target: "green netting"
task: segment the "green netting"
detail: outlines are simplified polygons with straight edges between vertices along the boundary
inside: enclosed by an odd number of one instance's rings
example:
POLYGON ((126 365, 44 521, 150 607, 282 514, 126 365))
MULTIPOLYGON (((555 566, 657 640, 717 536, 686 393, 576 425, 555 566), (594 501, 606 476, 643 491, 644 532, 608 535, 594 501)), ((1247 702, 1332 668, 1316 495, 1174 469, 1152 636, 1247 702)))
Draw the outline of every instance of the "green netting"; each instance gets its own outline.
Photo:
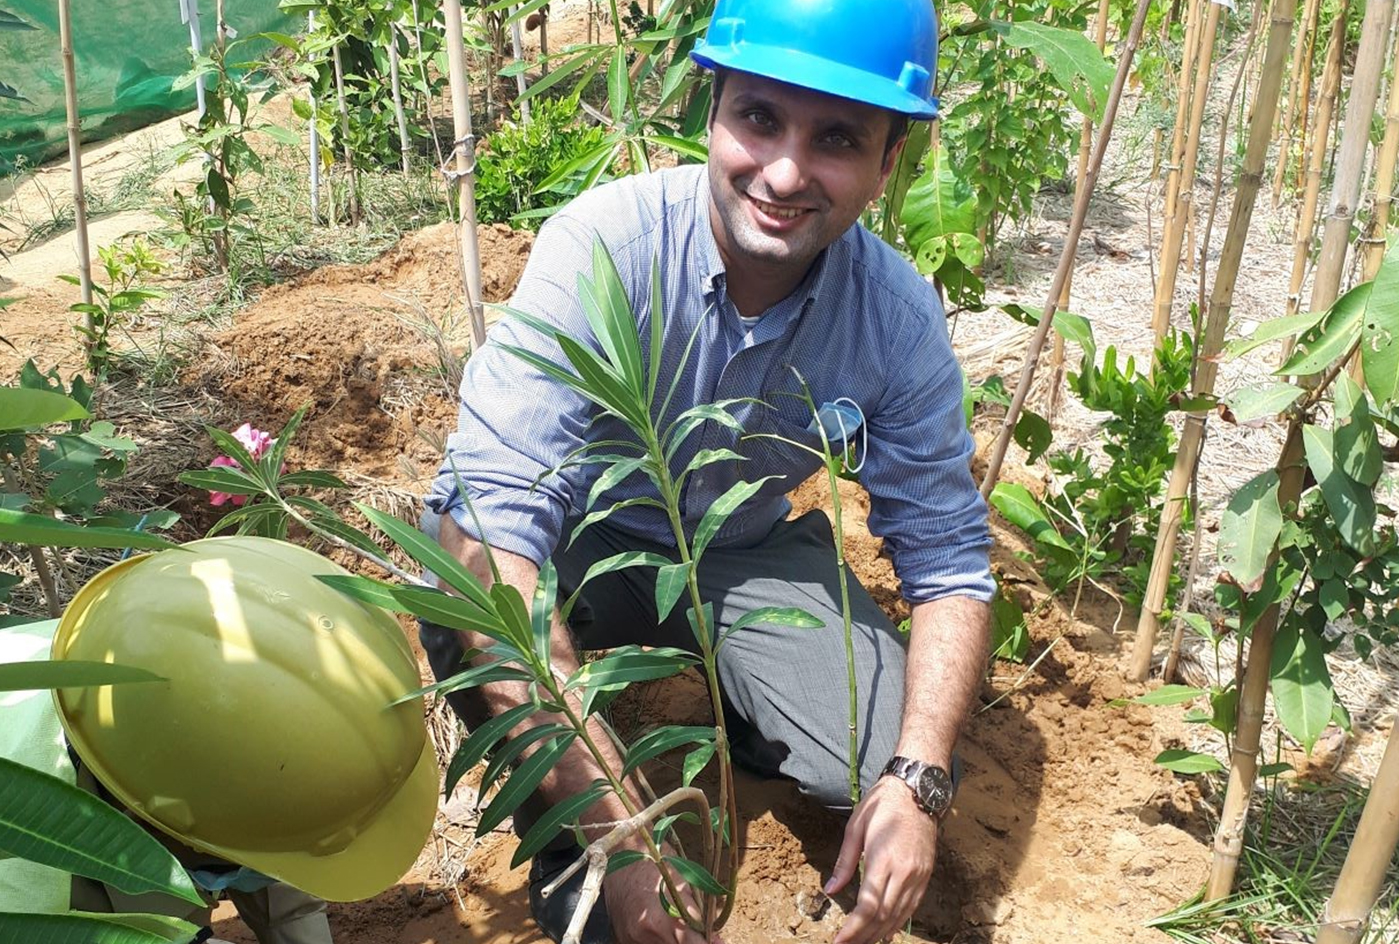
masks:
MULTIPOLYGON (((172 82, 191 67, 190 32, 181 18, 181 0, 71 0, 77 90, 84 140, 95 140, 132 130, 193 106, 194 90, 172 91, 172 82)), ((57 8, 55 0, 0 0, 0 174, 12 171, 18 162, 37 164, 66 148, 66 120, 57 8)), ((294 31, 297 25, 277 10, 277 0, 226 0, 226 20, 242 37, 266 30, 294 31)), ((204 0, 202 35, 206 44, 214 37, 213 0, 204 0)))

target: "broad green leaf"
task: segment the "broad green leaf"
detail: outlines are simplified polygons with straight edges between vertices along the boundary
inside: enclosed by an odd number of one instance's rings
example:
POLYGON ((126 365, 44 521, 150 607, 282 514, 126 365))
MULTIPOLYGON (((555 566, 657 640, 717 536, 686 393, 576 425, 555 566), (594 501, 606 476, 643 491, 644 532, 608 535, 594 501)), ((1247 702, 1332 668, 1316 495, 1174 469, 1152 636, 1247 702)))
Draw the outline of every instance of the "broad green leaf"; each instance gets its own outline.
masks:
POLYGON ((593 578, 615 571, 637 566, 665 567, 674 564, 671 560, 661 555, 648 552, 623 552, 594 563, 588 569, 578 587, 561 608, 566 619, 584 588, 593 578))
POLYGON ((158 681, 166 681, 164 677, 137 667, 89 661, 65 660, 55 661, 0 663, 0 691, 16 691, 97 686, 158 681))
POLYGON ((687 587, 689 574, 694 562, 686 563, 666 564, 658 570, 655 591, 655 599, 659 621, 664 623, 687 587))
POLYGON ((1365 310, 1373 282, 1364 282, 1342 295, 1333 305, 1320 325, 1301 336, 1291 357, 1275 373, 1281 376, 1293 375, 1308 376, 1323 372, 1349 351, 1360 335, 1365 310))
POLYGON ((903 218, 903 207, 907 194, 921 167, 925 165, 925 158, 931 142, 930 122, 912 122, 909 127, 904 144, 885 187, 884 196, 884 224, 880 232, 881 238, 897 248, 899 243, 899 233, 903 218))
POLYGON ((1023 410, 1012 433, 1016 443, 1027 451, 1027 463, 1034 463, 1042 456, 1052 443, 1053 435, 1052 428, 1045 418, 1030 410, 1023 410))
POLYGON ((990 497, 990 502, 1002 516, 1028 534, 1038 545, 1055 547, 1068 552, 1069 546, 1053 526, 1043 511, 1039 502, 1024 486, 1014 483, 999 482, 994 488, 990 497))
POLYGON ((194 939, 200 928, 178 919, 152 915, 70 912, 63 914, 0 913, 0 941, 23 942, 27 944, 170 944, 176 942, 183 944, 194 939))
POLYGON ((1139 704, 1157 706, 1174 705, 1192 701, 1204 694, 1209 690, 1184 685, 1170 684, 1138 696, 1130 701, 1139 704))
POLYGON ((461 778, 479 762, 511 730, 522 723, 540 709, 534 702, 525 702, 497 714, 475 728, 461 744, 449 763, 444 780, 444 797, 450 797, 461 778))
POLYGON ((1156 764, 1174 772, 1191 775, 1225 770, 1224 765, 1213 756, 1197 752, 1179 749, 1172 749, 1161 752, 1154 760, 1156 764))
POLYGON ((767 476, 753 482, 738 482, 716 500, 705 512, 695 532, 692 548, 692 561, 697 566, 706 548, 732 513, 774 476, 767 476))
POLYGON ((577 737, 573 732, 565 732, 543 744, 517 767, 483 813, 476 829, 477 837, 485 835, 515 811, 534 791, 538 785, 552 770, 577 737))
POLYGON ((156 891, 199 905, 203 903, 184 869, 166 849, 141 826, 95 796, 61 780, 5 758, 0 758, 0 847, 1 852, 100 881, 132 894, 156 891))
POLYGON ((129 547, 139 549, 162 550, 180 546, 159 535, 131 530, 100 527, 87 527, 58 520, 48 516, 15 511, 0 506, 0 542, 24 545, 123 549, 129 547))
POLYGON ((46 426, 53 423, 85 419, 90 416, 89 412, 80 404, 68 397, 51 391, 17 387, 0 387, 0 431, 17 430, 46 426))
POLYGON ((1320 581, 1320 588, 1318 592, 1318 602, 1329 621, 1335 621, 1345 614, 1349 608, 1349 586, 1345 580, 1332 578, 1320 581))
POLYGON ((1399 381, 1399 254, 1391 247, 1373 281, 1374 286, 1366 309, 1362 327, 1361 362, 1366 385, 1380 405, 1395 401, 1399 381))
POLYGON ((1086 358, 1093 360, 1096 356, 1096 345, 1091 323, 1086 317, 1067 311, 1057 311, 1051 326, 1063 339, 1079 346, 1086 358))
POLYGON ((1335 418, 1334 441, 1336 458, 1340 467, 1351 479, 1364 486, 1374 487, 1384 467, 1376 427, 1371 415, 1366 394, 1344 371, 1337 376, 1334 387, 1335 403, 1335 418))
POLYGON ((1030 640, 1024 611, 1011 595, 1006 592, 997 577, 997 590, 992 600, 991 616, 992 622, 991 657, 1017 662, 1023 662, 1028 651, 1030 640))
POLYGON ((625 765, 622 772, 624 776, 648 761, 666 752, 688 744, 701 743, 713 743, 716 729, 712 726, 666 726, 647 733, 627 749, 625 765))
POLYGON ((529 860, 549 843, 561 828, 577 823, 581 815, 600 798, 608 792, 608 786, 605 780, 597 779, 585 790, 562 801, 552 807, 534 823, 520 842, 511 860, 510 868, 515 868, 529 860))
POLYGON ((953 233, 975 233, 977 197, 969 184, 958 178, 946 160, 942 147, 929 148, 925 161, 926 170, 908 189, 901 210, 905 242, 916 252, 925 244, 953 233))
POLYGON ((1261 588, 1267 568, 1267 563, 1281 533, 1283 517, 1278 501, 1279 478, 1275 470, 1270 469, 1256 476, 1240 488, 1230 500, 1220 519, 1218 543, 1218 556, 1221 567, 1249 594, 1261 588))
POLYGON ((1055 81, 1069 97, 1080 113, 1098 123, 1103 117, 1109 89, 1115 75, 1115 68, 1107 62, 1095 43, 1081 31, 1049 26, 1027 20, 1008 23, 992 21, 991 26, 1009 46, 1029 50, 1042 61, 1055 81))
POLYGON ((1303 390, 1293 384, 1274 382, 1264 386, 1245 388, 1235 391, 1223 398, 1231 413, 1233 422, 1247 424, 1257 420, 1270 419, 1287 409, 1302 396, 1303 390))
POLYGON ((727 895, 728 891, 707 869, 693 861, 675 856, 664 856, 663 860, 672 867, 683 880, 692 886, 707 894, 721 896, 727 895))
POLYGON ((1261 765, 1258 770, 1258 776, 1265 779, 1277 777, 1285 773, 1293 772, 1296 769, 1291 764, 1283 762, 1261 765))
POLYGON ((1249 337, 1230 342, 1225 348, 1225 355, 1230 359, 1236 359, 1263 345, 1282 338, 1295 336, 1309 330, 1318 324, 1326 315, 1326 311, 1302 313, 1270 320, 1258 326, 1249 337))
POLYGON ((1349 546, 1364 556, 1370 556, 1377 544, 1376 526, 1377 512, 1373 494, 1370 489, 1357 483, 1341 469, 1336 461, 1334 437, 1330 430, 1309 424, 1303 427, 1303 439, 1308 466, 1316 478, 1324 499, 1341 536, 1349 546))
POLYGON ((1334 687, 1324 657, 1324 641, 1307 629, 1300 631, 1289 621, 1278 629, 1272 656, 1271 673, 1271 687, 1275 709, 1280 720, 1291 735, 1301 742, 1308 753, 1331 720, 1335 699, 1334 687))

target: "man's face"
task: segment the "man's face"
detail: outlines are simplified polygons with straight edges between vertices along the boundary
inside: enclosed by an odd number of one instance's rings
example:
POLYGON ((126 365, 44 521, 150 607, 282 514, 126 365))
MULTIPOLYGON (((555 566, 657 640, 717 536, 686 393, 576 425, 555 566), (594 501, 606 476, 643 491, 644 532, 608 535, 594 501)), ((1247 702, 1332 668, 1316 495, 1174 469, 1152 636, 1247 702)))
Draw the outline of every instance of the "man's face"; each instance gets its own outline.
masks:
POLYGON ((870 202, 880 195, 900 148, 884 153, 892 116, 882 109, 741 72, 729 73, 711 123, 708 165, 712 196, 711 221, 726 268, 777 270, 800 279, 817 255, 850 227, 870 202))

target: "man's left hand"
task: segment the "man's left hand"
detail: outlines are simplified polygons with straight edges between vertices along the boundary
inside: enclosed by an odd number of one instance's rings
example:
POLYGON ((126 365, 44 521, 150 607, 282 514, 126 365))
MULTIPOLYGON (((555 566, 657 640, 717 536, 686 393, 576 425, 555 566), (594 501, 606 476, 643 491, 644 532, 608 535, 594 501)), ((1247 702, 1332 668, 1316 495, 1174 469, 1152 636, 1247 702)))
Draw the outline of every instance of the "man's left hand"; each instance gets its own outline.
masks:
POLYGON ((919 808, 908 786, 891 777, 881 777, 856 806, 847 825, 833 875, 824 888, 827 894, 836 894, 854 878, 863 857, 864 867, 855 908, 846 918, 832 944, 872 944, 893 938, 908 922, 923 897, 934 868, 939 821, 919 808))

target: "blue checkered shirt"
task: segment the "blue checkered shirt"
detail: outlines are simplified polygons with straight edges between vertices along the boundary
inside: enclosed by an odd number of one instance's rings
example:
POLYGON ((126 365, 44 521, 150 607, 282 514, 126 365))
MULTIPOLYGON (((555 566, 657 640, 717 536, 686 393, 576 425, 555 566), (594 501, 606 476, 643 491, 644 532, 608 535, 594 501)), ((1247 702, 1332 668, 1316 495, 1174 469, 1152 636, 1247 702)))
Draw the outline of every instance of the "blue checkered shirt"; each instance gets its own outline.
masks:
MULTIPOLYGON (((988 566, 988 514, 968 470, 973 447, 962 413, 962 382, 937 294, 897 253, 855 224, 822 254, 800 287, 746 331, 725 291, 725 270, 710 227, 708 178, 702 166, 688 166, 616 181, 581 195, 543 226, 510 306, 542 317, 577 339, 594 339, 578 300, 577 273, 591 273, 592 242, 599 236, 614 259, 634 307, 645 353, 649 358, 651 260, 660 259, 664 312, 661 388, 678 376, 678 389, 662 425, 695 404, 753 396, 767 403, 731 409, 747 433, 774 433, 820 449, 809 409, 797 396, 799 370, 818 406, 848 396, 864 414, 868 452, 859 480, 870 493, 869 531, 883 538, 907 599, 914 603, 956 594, 988 601, 994 589, 988 566), (699 333, 688 362, 682 354, 697 326, 699 333)), ((459 422, 426 503, 476 537, 541 564, 560 541, 565 519, 580 516, 600 466, 578 466, 550 473, 587 438, 635 440, 618 420, 597 418, 595 407, 510 354, 502 344, 519 345, 566 364, 558 345, 509 317, 494 327, 486 344, 469 359, 461 388, 459 422), (457 490, 463 481, 482 526, 477 530, 457 490)), ((687 439, 671 461, 677 475, 701 449, 731 448, 747 458, 708 465, 686 480, 681 511, 689 535, 708 508, 735 483, 774 476, 729 518, 713 546, 753 544, 791 510, 786 495, 821 466, 818 457, 769 438, 745 438, 709 420, 687 439)), ((671 523, 657 508, 635 505, 617 510, 607 522, 628 533, 673 546, 671 523)), ((638 472, 603 494, 598 507, 656 493, 648 478, 638 472)))

